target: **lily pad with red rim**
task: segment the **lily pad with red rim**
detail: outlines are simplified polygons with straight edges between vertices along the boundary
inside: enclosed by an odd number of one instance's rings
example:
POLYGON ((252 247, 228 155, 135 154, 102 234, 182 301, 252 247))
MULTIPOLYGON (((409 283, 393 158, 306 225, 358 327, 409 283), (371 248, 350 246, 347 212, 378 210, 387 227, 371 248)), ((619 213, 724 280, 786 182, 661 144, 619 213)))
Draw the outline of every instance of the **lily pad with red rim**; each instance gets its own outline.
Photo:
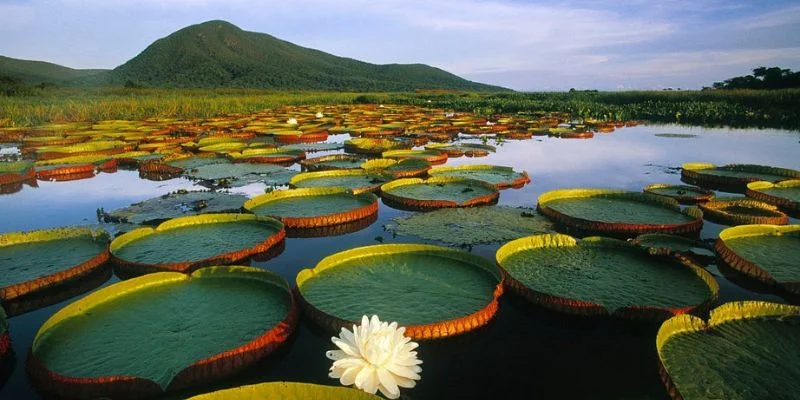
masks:
POLYGON ((357 389, 337 386, 330 386, 308 383, 282 382, 271 382, 242 386, 221 390, 192 397, 187 400, 216 400, 261 399, 327 399, 350 400, 381 400, 381 397, 357 389))
POLYGON ((496 253, 497 264, 504 270, 507 286, 522 297, 539 306, 570 314, 589 316, 613 316, 618 318, 651 321, 662 321, 676 314, 706 310, 715 300, 719 290, 718 284, 708 272, 684 259, 656 257, 628 242, 604 237, 591 237, 580 240, 561 234, 545 234, 525 237, 505 244, 496 253))
POLYGON ((664 322, 657 335, 656 346, 661 367, 661 375, 671 399, 786 399, 795 398, 800 388, 800 349, 798 345, 800 337, 800 307, 788 305, 756 301, 744 301, 727 303, 711 311, 708 322, 691 315, 678 315, 664 322))
POLYGON ((201 268, 190 275, 174 272, 165 272, 150 274, 109 286, 91 294, 65 307, 46 320, 34 339, 28 359, 29 375, 37 388, 46 394, 73 397, 142 398, 191 387, 235 374, 268 355, 287 340, 297 324, 297 313, 289 287, 284 280, 275 274, 258 268, 233 266, 201 268))
POLYGON ((347 223, 377 215, 378 209, 378 198, 374 194, 367 192, 356 195, 344 188, 332 187, 334 188, 310 188, 276 191, 255 197, 244 203, 244 208, 257 215, 274 217, 282 221, 287 228, 316 228, 347 223))
POLYGON ((752 182, 747 184, 746 196, 754 199, 778 206, 782 210, 793 216, 800 217, 800 179, 795 179, 774 183, 763 181, 752 182))
POLYGON ((429 210, 443 208, 468 207, 492 204, 496 203, 499 197, 499 190, 492 184, 482 181, 452 177, 434 177, 426 180, 418 178, 408 178, 395 180, 381 186, 381 195, 384 203, 394 208, 413 210, 429 210))
POLYGON ((460 334, 484 325, 492 318, 497 310, 497 301, 502 292, 502 280, 496 265, 481 257, 444 247, 415 244, 387 244, 355 248, 331 255, 320 261, 315 268, 302 270, 297 276, 297 292, 307 315, 317 324, 334 331, 351 326, 365 314, 375 314, 406 327, 406 335, 415 339, 433 339, 460 334))
POLYGON ((479 165, 443 166, 432 168, 429 172, 429 176, 445 176, 472 179, 483 181, 490 183, 501 189, 506 188, 520 188, 531 181, 526 171, 519 172, 514 171, 512 167, 489 165, 484 165, 479 165))

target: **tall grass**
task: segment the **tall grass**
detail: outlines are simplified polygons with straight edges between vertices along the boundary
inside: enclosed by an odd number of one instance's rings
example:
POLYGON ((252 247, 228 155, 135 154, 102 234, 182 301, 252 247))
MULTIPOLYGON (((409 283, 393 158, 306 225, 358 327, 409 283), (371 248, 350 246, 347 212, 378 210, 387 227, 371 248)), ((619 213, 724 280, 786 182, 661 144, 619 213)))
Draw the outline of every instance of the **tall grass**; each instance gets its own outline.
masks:
POLYGON ((0 97, 0 126, 33 126, 47 122, 92 121, 115 119, 140 120, 150 118, 208 118, 227 114, 255 112, 286 105, 322 104, 381 103, 405 104, 473 112, 486 115, 503 113, 567 112, 574 118, 591 118, 603 120, 645 120, 657 122, 714 125, 775 127, 800 129, 800 89, 765 91, 745 90, 681 91, 660 91, 545 93, 357 93, 336 92, 274 91, 242 89, 198 89, 58 88, 37 91, 34 95, 13 97, 0 97))

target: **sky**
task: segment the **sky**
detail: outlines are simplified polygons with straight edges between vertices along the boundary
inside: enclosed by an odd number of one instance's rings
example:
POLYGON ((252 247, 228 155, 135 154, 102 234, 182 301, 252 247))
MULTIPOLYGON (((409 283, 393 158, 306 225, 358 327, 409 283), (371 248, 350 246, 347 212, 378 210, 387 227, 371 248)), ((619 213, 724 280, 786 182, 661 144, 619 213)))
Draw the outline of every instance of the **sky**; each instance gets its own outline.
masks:
POLYGON ((295 44, 373 63, 425 63, 469 79, 524 91, 541 91, 577 89, 619 90, 676 88, 697 89, 725 79, 747 74, 759 66, 778 66, 800 71, 800 2, 793 0, 596 0, 534 1, 512 0, 226 0, 0 0, 0 56, 47 61, 75 68, 113 68, 134 57, 154 41, 186 26, 216 19, 226 20, 245 30, 267 33, 295 44))

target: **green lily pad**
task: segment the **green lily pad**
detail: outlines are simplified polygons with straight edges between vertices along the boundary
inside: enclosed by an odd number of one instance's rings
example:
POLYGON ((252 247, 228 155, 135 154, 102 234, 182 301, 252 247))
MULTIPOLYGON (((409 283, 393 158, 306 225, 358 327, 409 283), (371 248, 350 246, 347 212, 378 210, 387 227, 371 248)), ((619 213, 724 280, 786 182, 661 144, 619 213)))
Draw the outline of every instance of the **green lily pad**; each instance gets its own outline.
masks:
POLYGON ((305 158, 305 152, 298 150, 291 150, 283 148, 253 148, 251 149, 246 149, 240 152, 232 152, 227 155, 235 162, 248 162, 284 164, 293 163, 301 159, 305 158))
POLYGON ((723 230, 720 234, 715 247, 722 260, 732 268, 746 275, 769 284, 778 285, 796 294, 800 294, 800 270, 797 266, 797 261, 800 257, 800 225, 775 226, 771 225, 742 225, 723 230))
POLYGON ((290 382, 268 382, 259 384, 236 387, 217 391, 192 397, 188 400, 227 400, 250 399, 328 399, 351 400, 381 400, 381 397, 353 388, 321 385, 308 383, 290 382))
POLYGON ((739 192, 745 192, 747 183, 757 181, 776 182, 793 179, 800 179, 800 171, 790 169, 759 165, 745 164, 731 164, 723 166, 718 166, 708 163, 687 163, 682 165, 681 177, 683 181, 703 187, 716 188, 739 192))
POLYGON ((290 150, 308 152, 331 151, 335 150, 344 149, 344 143, 296 143, 282 146, 283 149, 290 150))
POLYGON ((361 164, 361 168, 371 173, 381 174, 390 176, 396 179, 400 178, 417 177, 425 175, 431 168, 431 163, 425 159, 419 158, 408 158, 399 160, 384 158, 368 160, 361 164))
POLYGON ((708 260, 712 260, 716 257, 716 253, 707 245, 700 241, 680 236, 665 234, 644 234, 636 237, 633 241, 634 244, 645 248, 653 254, 662 255, 670 255, 676 253, 695 257, 708 260))
POLYGON ((800 390, 800 348, 797 341, 800 336, 800 307, 766 302, 746 301, 727 303, 711 311, 708 323, 699 318, 689 315, 679 315, 665 322, 659 330, 656 341, 659 358, 665 372, 662 376, 668 389, 675 393, 672 398, 741 400, 748 399, 794 399, 800 390))
POLYGON ((489 206, 485 207, 457 208, 449 208, 394 218, 392 223, 386 225, 386 229, 397 234, 415 236, 428 240, 434 240, 455 245, 466 246, 484 243, 493 243, 507 241, 534 234, 543 233, 548 233, 553 231, 552 223, 531 209, 507 207, 503 206, 489 206))
POLYGON ((346 152, 353 153, 367 154, 380 155, 385 151, 401 149, 407 149, 412 147, 410 143, 395 140, 385 139, 363 138, 357 138, 344 141, 344 147, 346 152))
POLYGON ((487 154, 496 152, 496 147, 490 145, 467 143, 449 144, 436 143, 424 146, 428 150, 438 150, 447 153, 449 157, 459 157, 466 155, 469 157, 479 157, 489 155, 487 154))
POLYGON ((230 187, 237 187, 255 183, 263 183, 267 185, 276 186, 288 184, 290 179, 297 173, 277 165, 269 164, 229 163, 214 163, 195 167, 190 170, 184 168, 184 175, 189 178, 213 183, 213 186, 230 187))
POLYGON ((0 300, 9 300, 85 276, 98 268, 108 260, 109 236, 104 230, 97 228, 71 227, 49 229, 26 232, 13 232, 0 234, 0 300))
POLYGON ((337 154, 335 155, 331 155, 318 157, 304 160, 300 162, 304 170, 311 171, 333 170, 342 169, 358 169, 364 161, 363 157, 352 155, 337 154))
POLYGON ((788 224, 789 220, 787 215, 779 211, 776 206, 754 200, 746 199, 741 199, 737 200, 723 200, 711 201, 698 204, 705 218, 716 223, 728 225, 761 224, 783 225, 788 224))
POLYGON ((406 335, 415 338, 430 338, 457 334, 486 323, 494 313, 501 279, 497 268, 489 261, 471 254, 437 246, 409 244, 388 244, 356 248, 329 256, 319 262, 315 268, 302 270, 296 278, 298 291, 307 307, 306 312, 315 321, 329 327, 348 326, 366 314, 376 314, 389 321, 397 321, 399 325, 406 327, 406 335), (467 325, 433 329, 433 325, 460 325, 469 322, 475 325, 467 325))
POLYGON ((346 169, 341 170, 333 170, 299 173, 289 181, 290 187, 297 188, 330 187, 339 187, 351 190, 355 193, 360 193, 368 191, 375 191, 384 183, 388 180, 386 177, 379 175, 369 173, 361 169, 346 169))
POLYGON ((561 234, 546 234, 526 237, 509 242, 497 251, 497 261, 510 277, 508 284, 513 290, 539 305, 574 314, 605 315, 609 314, 621 317, 666 319, 670 315, 686 312, 709 304, 717 297, 718 285, 710 274, 697 266, 681 263, 677 259, 656 257, 630 243, 610 238, 592 237, 580 240, 561 234))
POLYGON ((591 233, 613 234, 623 236, 633 236, 644 233, 696 233, 702 228, 702 214, 695 206, 681 210, 676 201, 666 197, 642 193, 605 189, 563 189, 543 193, 538 200, 538 208, 544 215, 569 228, 591 233))
POLYGON ((411 178, 399 179, 381 186, 381 192, 384 203, 396 208, 419 209, 423 210, 440 208, 467 207, 495 203, 500 195, 498 189, 493 185, 482 181, 451 177, 434 177, 429 179, 411 178))
POLYGON ((652 184, 645 187, 644 191, 648 193, 669 197, 674 199, 681 204, 692 204, 700 202, 712 200, 715 196, 714 192, 709 190, 697 187, 685 185, 652 184))
POLYGON ((383 158, 395 159, 400 160, 413 158, 426 160, 432 164, 441 164, 447 162, 447 153, 436 150, 391 150, 389 151, 384 151, 381 156, 383 158))
POLYGON ((230 375, 262 358, 288 338, 297 323, 290 289, 284 280, 275 274, 258 268, 236 267, 205 267, 189 275, 172 272, 153 273, 106 287, 63 308, 47 320, 39 330, 33 342, 30 365, 34 382, 43 388, 66 396, 60 389, 77 387, 61 384, 78 379, 82 395, 89 397, 114 397, 136 393, 136 397, 149 397, 163 391, 180 389, 230 375), (117 377, 126 377, 133 380, 122 387, 102 382, 117 377))
POLYGON ((165 163, 170 166, 177 167, 190 172, 194 169, 199 167, 216 164, 230 164, 229 161, 221 158, 207 157, 186 157, 168 161, 165 163))
POLYGON ((454 167, 446 166, 432 168, 429 172, 429 176, 446 176, 473 179, 490 183, 500 188, 505 188, 512 187, 519 188, 531 181, 526 171, 518 172, 514 171, 511 167, 488 165, 463 165, 454 167))
POLYGON ((129 206, 106 212, 102 209, 98 209, 98 218, 105 222, 141 224, 152 224, 180 216, 213 213, 235 212, 241 209, 242 204, 247 200, 247 196, 221 192, 201 191, 188 191, 184 190, 149 199, 129 206))
POLYGON ((762 181, 747 183, 746 195, 751 198, 778 206, 783 210, 795 216, 800 213, 800 179, 779 182, 774 184, 770 182, 762 181))
POLYGON ((234 263, 256 254, 265 252, 284 238, 285 232, 281 223, 271 218, 254 216, 250 214, 207 214, 170 219, 154 228, 141 228, 126 233, 114 239, 110 246, 113 261, 122 267, 129 267, 137 272, 147 272, 153 270, 165 270, 188 271, 211 262, 234 263))
POLYGON ((311 188, 276 191, 253 198, 244 203, 244 208, 257 215, 270 216, 279 219, 288 227, 308 228, 335 225, 370 217, 377 214, 378 209, 377 196, 368 192, 356 195, 346 189, 335 187, 333 188, 311 188))

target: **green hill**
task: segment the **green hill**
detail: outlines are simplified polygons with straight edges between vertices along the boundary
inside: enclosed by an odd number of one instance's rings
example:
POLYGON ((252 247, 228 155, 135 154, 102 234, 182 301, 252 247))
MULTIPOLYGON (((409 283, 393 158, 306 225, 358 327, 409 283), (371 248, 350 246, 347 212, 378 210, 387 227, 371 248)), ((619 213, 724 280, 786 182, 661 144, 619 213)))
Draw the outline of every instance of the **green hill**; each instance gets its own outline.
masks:
POLYGON ((229 87, 367 91, 404 91, 418 89, 448 89, 478 91, 504 91, 509 89, 472 82, 437 68, 421 64, 399 64, 377 65, 332 55, 318 50, 306 48, 276 38, 268 34, 244 31, 226 21, 211 21, 187 27, 154 42, 134 58, 110 72, 107 77, 110 84, 133 84, 151 87, 229 87))
POLYGON ((3 56, 0 56, 0 77, 9 78, 30 84, 47 83, 62 83, 76 79, 89 77, 107 72, 107 70, 97 69, 74 69, 47 62, 39 61, 17 59, 3 56))

